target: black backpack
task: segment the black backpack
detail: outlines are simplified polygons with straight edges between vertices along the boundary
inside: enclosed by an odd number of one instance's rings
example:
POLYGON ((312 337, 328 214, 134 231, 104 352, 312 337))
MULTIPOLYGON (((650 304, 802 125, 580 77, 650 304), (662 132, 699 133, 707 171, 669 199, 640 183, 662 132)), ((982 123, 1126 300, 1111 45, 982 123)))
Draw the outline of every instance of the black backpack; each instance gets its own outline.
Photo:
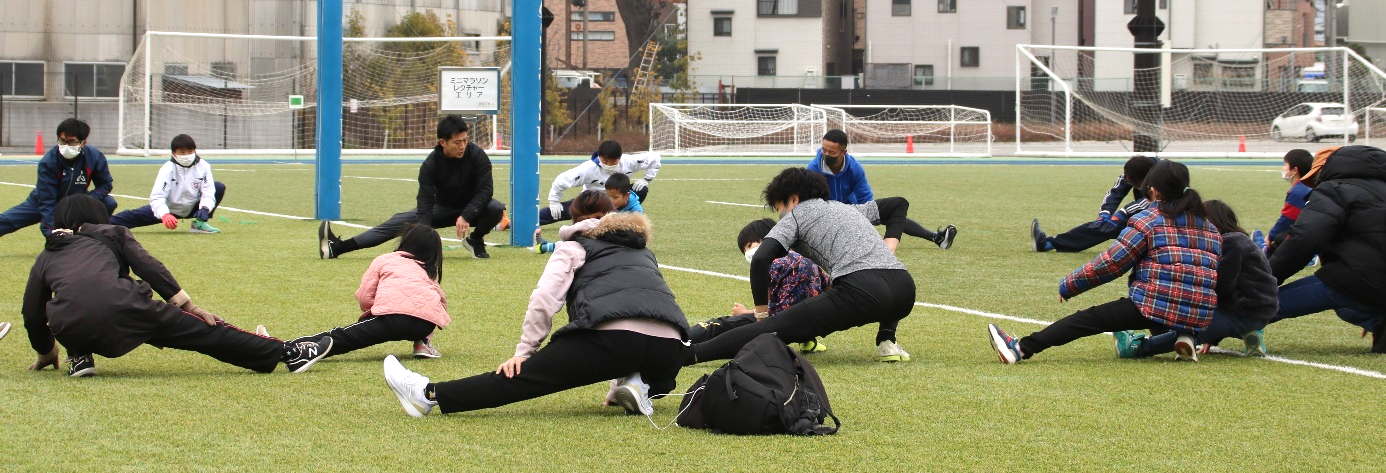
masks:
POLYGON ((704 428, 731 434, 766 434, 827 435, 836 433, 842 424, 832 412, 821 380, 811 364, 772 333, 759 335, 744 346, 733 359, 709 375, 703 376, 692 386, 681 404, 677 424, 688 428, 704 428), (827 417, 833 420, 833 428, 823 425, 827 417))

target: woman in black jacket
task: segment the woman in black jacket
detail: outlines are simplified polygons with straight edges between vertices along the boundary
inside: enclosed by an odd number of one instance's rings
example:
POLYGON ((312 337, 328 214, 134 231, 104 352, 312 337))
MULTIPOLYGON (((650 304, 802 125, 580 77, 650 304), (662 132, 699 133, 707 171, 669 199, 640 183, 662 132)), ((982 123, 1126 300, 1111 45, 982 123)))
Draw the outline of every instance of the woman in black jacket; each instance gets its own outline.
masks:
POLYGON ((1281 283, 1303 268, 1316 253, 1321 256, 1322 265, 1314 274, 1281 286, 1279 294, 1279 310, 1272 322, 1333 309, 1342 320, 1375 331, 1374 352, 1386 351, 1386 328, 1382 325, 1386 316, 1386 151, 1371 146, 1346 146, 1321 150, 1305 181, 1315 184, 1307 204, 1290 230, 1287 238, 1269 259, 1273 274, 1281 283))
POLYGON ((230 364, 260 372, 272 372, 281 361, 293 372, 303 372, 331 349, 310 341, 294 344, 242 331, 196 305, 160 261, 151 256, 125 227, 107 225, 109 213, 103 203, 87 195, 73 195, 60 200, 54 212, 55 229, 48 235, 44 250, 37 256, 24 292, 22 312, 32 347, 40 356, 29 369, 36 371, 58 364, 58 342, 69 352, 69 376, 80 377, 95 373, 93 354, 109 358, 120 357, 142 344, 200 352, 230 364), (164 301, 151 298, 156 291, 164 301), (131 279, 131 271, 142 280, 131 279))

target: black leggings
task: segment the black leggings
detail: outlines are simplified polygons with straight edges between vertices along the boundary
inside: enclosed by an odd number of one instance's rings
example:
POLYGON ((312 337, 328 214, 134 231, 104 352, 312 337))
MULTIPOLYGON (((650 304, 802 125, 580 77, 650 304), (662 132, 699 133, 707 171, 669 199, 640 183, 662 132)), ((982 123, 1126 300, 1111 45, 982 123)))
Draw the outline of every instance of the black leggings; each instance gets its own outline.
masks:
POLYGON ((575 330, 554 338, 520 366, 520 373, 511 379, 493 371, 462 379, 434 384, 435 394, 441 412, 448 413, 491 408, 626 376, 638 372, 644 382, 650 385, 649 395, 666 394, 675 388, 677 375, 681 368, 679 355, 684 346, 680 340, 656 337, 623 330, 575 330))
POLYGON ((314 339, 324 336, 331 336, 334 342, 328 356, 335 356, 390 341, 417 341, 426 339, 437 327, 431 322, 408 315, 385 315, 367 318, 345 327, 339 327, 308 337, 301 337, 300 339, 310 338, 314 339))
POLYGON ((224 322, 209 326, 201 318, 188 314, 179 317, 174 317, 166 324, 160 327, 159 332, 145 343, 160 348, 170 348, 198 352, 232 365, 264 373, 273 372, 283 357, 286 350, 284 342, 250 333, 224 322))
POLYGON ((934 232, 926 229, 916 221, 907 218, 909 203, 904 197, 890 197, 886 198, 876 199, 877 208, 879 215, 879 224, 886 227, 884 238, 893 238, 898 239, 904 234, 932 241, 936 237, 934 232))
POLYGON ((1050 347, 1060 346, 1081 338, 1107 332, 1148 329, 1155 333, 1172 330, 1171 328, 1145 317, 1133 301, 1124 297, 1113 301, 1078 311, 1055 322, 1041 330, 1019 340, 1019 344, 1025 360, 1050 347))
POLYGON ((898 322, 910 314, 914 308, 916 287, 912 276, 905 270, 870 269, 856 272, 833 279, 830 290, 798 303, 770 318, 726 332, 706 342, 695 344, 685 349, 683 363, 687 365, 708 361, 730 359, 748 342, 763 333, 777 333, 782 340, 789 343, 805 342, 839 331, 872 323, 880 323, 875 342, 894 341, 898 322))
POLYGON ((1117 238, 1124 226, 1107 224, 1099 221, 1095 221, 1076 226, 1069 231, 1047 238, 1057 252, 1081 252, 1110 240, 1117 238))

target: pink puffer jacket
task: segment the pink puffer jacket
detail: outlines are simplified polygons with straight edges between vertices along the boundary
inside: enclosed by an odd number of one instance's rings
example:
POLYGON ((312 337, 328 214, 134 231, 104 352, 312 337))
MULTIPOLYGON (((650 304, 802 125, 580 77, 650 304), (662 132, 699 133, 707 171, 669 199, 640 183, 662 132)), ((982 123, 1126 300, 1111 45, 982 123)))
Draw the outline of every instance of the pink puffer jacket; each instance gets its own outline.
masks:
POLYGON ((413 316, 430 322, 442 328, 450 324, 450 317, 446 310, 446 298, 438 283, 430 278, 421 263, 411 258, 409 252, 397 251, 377 257, 363 276, 361 284, 355 296, 363 312, 362 317, 398 314, 413 316))

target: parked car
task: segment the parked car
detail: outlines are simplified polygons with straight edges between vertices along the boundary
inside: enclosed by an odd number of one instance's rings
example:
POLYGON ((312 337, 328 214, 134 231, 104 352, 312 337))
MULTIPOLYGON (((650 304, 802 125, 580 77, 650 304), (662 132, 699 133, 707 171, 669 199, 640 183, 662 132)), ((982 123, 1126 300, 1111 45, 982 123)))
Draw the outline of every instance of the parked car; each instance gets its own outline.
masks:
POLYGON ((1271 134, 1274 141, 1281 141, 1287 138, 1302 138, 1310 142, 1318 142, 1320 138, 1347 136, 1349 142, 1355 141, 1359 128, 1354 115, 1347 114, 1346 107, 1340 103, 1302 103, 1292 107, 1273 120, 1271 134))

